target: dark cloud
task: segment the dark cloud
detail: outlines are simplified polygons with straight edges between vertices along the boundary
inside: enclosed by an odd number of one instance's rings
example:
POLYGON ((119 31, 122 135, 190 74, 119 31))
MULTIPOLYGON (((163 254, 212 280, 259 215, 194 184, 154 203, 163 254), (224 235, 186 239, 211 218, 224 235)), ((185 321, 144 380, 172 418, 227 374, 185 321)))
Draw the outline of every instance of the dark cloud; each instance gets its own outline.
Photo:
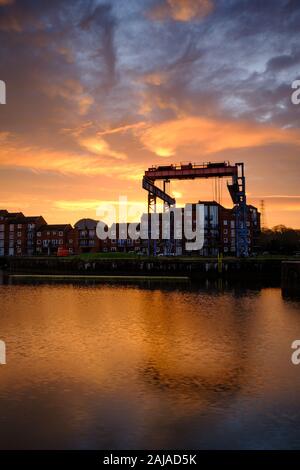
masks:
POLYGON ((108 4, 104 4, 98 6, 84 18, 80 21, 80 26, 83 30, 92 32, 95 41, 98 46, 92 57, 96 58, 100 55, 104 58, 107 68, 107 78, 111 86, 113 84, 115 77, 115 73, 116 57, 114 43, 114 34, 116 25, 116 21, 112 13, 112 6, 108 4))
POLYGON ((114 45, 114 34, 116 23, 110 4, 97 5, 94 1, 76 0, 69 2, 58 0, 46 1, 16 0, 12 5, 0 6, 0 50, 1 78, 7 83, 7 105, 4 113, 0 117, 0 129, 32 138, 33 134, 37 143, 58 147, 72 149, 73 143, 61 133, 61 128, 76 125, 84 118, 85 111, 97 105, 97 98, 101 99, 100 93, 95 92, 101 88, 112 86, 114 82, 116 59, 114 45))
POLYGON ((267 62, 267 71, 276 72, 287 68, 294 67, 298 65, 300 61, 300 54, 298 53, 299 54, 291 55, 286 54, 282 55, 273 57, 267 62))
POLYGON ((37 199, 39 206, 50 193, 52 202, 57 198, 59 174, 59 196, 61 200, 88 194, 87 199, 113 198, 121 187, 140 198, 140 175, 144 167, 157 161, 170 143, 176 158, 202 160, 201 135, 205 144, 220 144, 219 127, 223 126, 223 145, 212 146, 218 149, 210 158, 246 161, 249 187, 262 196, 267 193, 270 168, 274 171, 268 189, 269 193, 290 194, 298 192, 299 157, 298 132, 300 120, 300 107, 291 104, 291 83, 299 77, 299 42, 300 0, 142 0, 15 0, 4 5, 0 2, 0 78, 7 84, 7 105, 0 108, 1 174, 2 200, 22 200, 30 206, 37 199), (167 145, 155 157, 153 153, 163 139, 167 145), (280 128, 292 128, 289 141, 280 128), (261 141, 255 137, 261 132, 267 134, 261 141), (176 148, 176 136, 184 145, 176 148), (14 195, 19 187, 22 197, 14 195))
POLYGON ((0 6, 0 48, 1 78, 7 82, 8 103, 4 115, 0 116, 0 129, 25 136, 34 136, 37 143, 64 149, 81 151, 71 136, 61 132, 62 128, 78 128, 89 120, 93 123, 92 129, 112 127, 119 124, 143 120, 160 121, 173 118, 183 113, 214 118, 243 119, 274 124, 282 127, 299 126, 299 108, 290 104, 291 82, 297 78, 297 68, 299 64, 298 41, 300 18, 300 3, 292 0, 215 0, 207 15, 200 15, 200 10, 184 10, 184 2, 168 2, 169 14, 172 8, 179 15, 199 13, 201 21, 177 21, 171 14, 168 22, 153 21, 146 13, 167 3, 159 0, 125 2, 121 0, 40 0, 16 0, 10 4, 0 6))

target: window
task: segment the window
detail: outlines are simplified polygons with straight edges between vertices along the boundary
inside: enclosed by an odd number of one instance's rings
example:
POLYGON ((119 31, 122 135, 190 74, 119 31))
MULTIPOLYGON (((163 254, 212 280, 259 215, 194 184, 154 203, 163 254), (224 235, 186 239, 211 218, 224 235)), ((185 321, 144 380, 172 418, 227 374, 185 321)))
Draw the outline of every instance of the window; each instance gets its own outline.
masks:
POLYGON ((69 244, 73 244, 73 239, 69 239, 69 244))
POLYGON ((37 244, 40 245, 41 244, 41 240, 37 240, 37 244))
POLYGON ((55 236, 56 236, 56 231, 52 231, 52 235, 55 236))
POLYGON ((224 247, 224 252, 228 252, 228 247, 224 247))
POLYGON ((247 221, 247 227, 250 227, 250 221, 247 221))
POLYGON ((14 225, 12 224, 11 223, 9 228, 11 232, 14 231, 14 225))
POLYGON ((17 227, 18 229, 22 229, 22 224, 18 224, 17 227))
POLYGON ((17 240, 17 245, 21 245, 21 240, 17 240))
POLYGON ((4 224, 0 224, 0 231, 4 231, 4 224))
POLYGON ((231 230, 231 237, 234 238, 235 236, 235 230, 231 230))
POLYGON ((228 238, 224 238, 224 243, 228 243, 228 238))
POLYGON ((231 223, 231 228, 234 228, 235 226, 235 221, 232 220, 231 223))
POLYGON ((47 236, 50 236, 50 231, 47 231, 47 236))
POLYGON ((227 219, 226 221, 225 219, 223 222, 224 225, 227 225, 228 223, 227 219))
POLYGON ((21 237, 22 233, 21 232, 17 232, 17 236, 20 237, 21 237))
POLYGON ((228 230, 226 229, 224 229, 224 234, 228 234, 228 230))
POLYGON ((37 237, 41 237, 41 232, 37 232, 37 237))
POLYGON ((59 239, 59 244, 62 245, 63 244, 63 240, 61 239, 59 239))
POLYGON ((63 237, 61 236, 63 236, 63 231, 59 231, 59 236, 63 237))

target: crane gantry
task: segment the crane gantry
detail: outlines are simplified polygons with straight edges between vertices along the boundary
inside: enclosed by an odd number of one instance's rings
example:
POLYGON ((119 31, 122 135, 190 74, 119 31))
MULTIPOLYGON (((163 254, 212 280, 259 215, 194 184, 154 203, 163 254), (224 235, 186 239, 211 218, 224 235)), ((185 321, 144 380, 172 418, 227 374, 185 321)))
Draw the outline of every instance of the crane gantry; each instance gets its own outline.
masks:
POLYGON ((232 165, 228 162, 214 162, 200 163, 184 162, 186 163, 163 165, 155 165, 149 168, 145 171, 142 182, 142 186, 148 193, 148 214, 156 211, 156 200, 161 199, 164 203, 165 210, 175 206, 176 200, 166 192, 171 180, 187 180, 203 178, 231 178, 231 182, 227 184, 229 193, 234 204, 235 216, 235 222, 236 256, 248 256, 249 252, 247 232, 247 215, 246 192, 244 168, 244 163, 236 163, 232 165), (154 184, 157 181, 163 181, 163 190, 154 184))

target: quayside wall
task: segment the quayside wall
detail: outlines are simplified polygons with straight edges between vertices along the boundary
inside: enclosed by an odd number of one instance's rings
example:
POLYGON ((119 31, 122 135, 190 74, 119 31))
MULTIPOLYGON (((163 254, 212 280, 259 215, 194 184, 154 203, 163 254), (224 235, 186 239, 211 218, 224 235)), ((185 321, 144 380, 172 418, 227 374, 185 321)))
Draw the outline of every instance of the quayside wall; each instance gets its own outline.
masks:
POLYGON ((273 259, 261 260, 253 258, 237 259, 224 259, 221 266, 216 259, 205 259, 197 258, 185 259, 175 258, 113 259, 103 259, 85 260, 75 257, 71 258, 43 257, 7 257, 5 258, 0 258, 0 269, 7 274, 35 274, 54 275, 61 274, 96 275, 147 276, 187 276, 192 279, 203 278, 216 278, 220 277, 229 278, 245 278, 249 277, 254 278, 275 279, 280 281, 282 259, 273 259))

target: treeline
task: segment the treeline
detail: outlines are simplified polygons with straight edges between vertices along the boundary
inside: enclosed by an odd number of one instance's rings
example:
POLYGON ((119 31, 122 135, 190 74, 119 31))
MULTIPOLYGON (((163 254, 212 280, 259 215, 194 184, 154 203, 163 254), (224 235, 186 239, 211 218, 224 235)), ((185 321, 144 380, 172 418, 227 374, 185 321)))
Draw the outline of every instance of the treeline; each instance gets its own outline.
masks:
POLYGON ((298 253, 300 254, 300 230, 289 228, 283 225, 278 225, 270 229, 263 229, 260 236, 258 241, 259 251, 262 252, 266 252, 272 254, 285 254, 290 255, 298 253))

